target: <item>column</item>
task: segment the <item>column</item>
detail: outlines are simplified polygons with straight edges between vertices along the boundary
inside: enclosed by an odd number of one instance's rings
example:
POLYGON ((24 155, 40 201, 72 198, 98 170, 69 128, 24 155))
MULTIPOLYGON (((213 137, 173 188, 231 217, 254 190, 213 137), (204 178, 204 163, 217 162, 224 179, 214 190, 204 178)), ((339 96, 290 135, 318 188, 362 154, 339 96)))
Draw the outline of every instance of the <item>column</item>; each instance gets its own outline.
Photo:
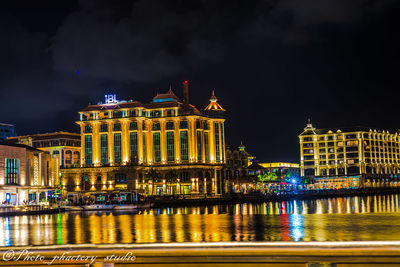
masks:
POLYGON ((144 162, 143 159, 143 128, 142 126, 143 120, 137 120, 138 142, 138 157, 139 163, 143 163, 144 162))
POLYGON ((209 143, 210 161, 211 163, 215 163, 216 162, 216 158, 215 141, 215 135, 214 122, 215 121, 211 120, 209 122, 209 143))
POLYGON ((193 118, 189 118, 188 121, 188 133, 189 151, 189 162, 194 162, 197 157, 196 154, 197 149, 196 148, 197 139, 195 133, 196 135, 195 119, 193 118))
POLYGON ((121 144, 122 156, 122 160, 123 164, 125 164, 129 161, 130 157, 130 151, 129 146, 130 148, 129 137, 129 121, 125 120, 123 120, 121 124, 122 129, 121 138, 121 144))
POLYGON ((177 163, 181 162, 180 151, 180 136, 179 123, 179 119, 175 119, 177 120, 174 120, 174 129, 175 153, 175 159, 177 163))
MULTIPOLYGON (((93 163, 95 166, 100 164, 100 147, 99 142, 100 144, 99 127, 99 122, 93 122, 91 123, 92 129, 92 151, 93 163)), ((65 157, 64 160, 65 162, 65 157)))
POLYGON ((114 138, 112 129, 113 125, 113 123, 111 122, 107 122, 108 134, 108 150, 109 164, 112 165, 113 165, 114 161, 114 138))
MULTIPOLYGON (((82 167, 85 163, 85 158, 84 141, 84 126, 81 122, 80 124, 81 132, 81 141, 80 158, 80 164, 82 167)), ((61 152, 59 156, 60 158, 60 164, 63 164, 61 156, 61 152)))
POLYGON ((165 164, 167 161, 167 150, 166 137, 166 133, 165 129, 166 123, 164 119, 161 119, 160 122, 160 142, 161 156, 161 160, 162 164, 165 164))

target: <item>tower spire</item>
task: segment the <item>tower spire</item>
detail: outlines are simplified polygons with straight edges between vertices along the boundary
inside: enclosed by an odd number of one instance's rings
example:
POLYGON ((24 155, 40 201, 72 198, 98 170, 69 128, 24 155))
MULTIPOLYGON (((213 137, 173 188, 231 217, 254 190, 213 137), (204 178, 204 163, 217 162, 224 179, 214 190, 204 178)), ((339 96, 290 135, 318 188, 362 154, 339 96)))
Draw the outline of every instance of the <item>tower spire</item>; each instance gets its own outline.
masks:
POLYGON ((244 146, 242 141, 241 140, 239 147, 238 146, 239 150, 240 151, 244 151, 246 147, 244 146))
POLYGON ((209 101, 210 101, 209 105, 204 109, 207 111, 211 110, 216 111, 225 111, 218 102, 218 100, 215 95, 214 90, 212 90, 212 95, 209 101))
POLYGON ((189 95, 188 82, 186 79, 183 83, 184 97, 184 102, 185 104, 189 104, 189 95))

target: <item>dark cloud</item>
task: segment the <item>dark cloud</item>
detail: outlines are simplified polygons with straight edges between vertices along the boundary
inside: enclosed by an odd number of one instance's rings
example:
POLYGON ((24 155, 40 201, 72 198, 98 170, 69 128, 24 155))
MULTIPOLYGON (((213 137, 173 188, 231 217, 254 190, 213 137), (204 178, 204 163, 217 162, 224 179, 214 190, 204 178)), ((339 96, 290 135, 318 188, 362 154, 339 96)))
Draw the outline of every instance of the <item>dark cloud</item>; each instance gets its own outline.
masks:
POLYGON ((184 12, 180 12, 168 6, 166 1, 139 1, 130 7, 132 12, 128 16, 116 19, 115 14, 116 10, 109 3, 91 4, 70 15, 57 31, 52 48, 54 59, 54 66, 56 71, 73 73, 79 70, 82 75, 92 78, 106 79, 123 81, 148 82, 158 79, 172 76, 188 68, 193 69, 210 61, 219 60, 222 56, 222 45, 218 33, 212 34, 216 30, 209 28, 213 25, 202 25, 207 18, 207 14, 201 15, 201 8, 184 12))

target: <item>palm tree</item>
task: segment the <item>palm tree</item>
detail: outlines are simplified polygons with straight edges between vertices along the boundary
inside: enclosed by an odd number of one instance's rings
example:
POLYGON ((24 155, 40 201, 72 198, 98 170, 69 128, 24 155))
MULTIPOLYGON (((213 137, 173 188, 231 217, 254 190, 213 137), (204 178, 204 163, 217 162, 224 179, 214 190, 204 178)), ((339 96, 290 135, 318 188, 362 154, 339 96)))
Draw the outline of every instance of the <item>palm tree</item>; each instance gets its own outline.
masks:
POLYGON ((166 173, 165 177, 168 187, 169 189, 170 187, 170 192, 172 195, 171 184, 173 183, 177 183, 178 176, 178 172, 174 170, 170 170, 166 173))
POLYGON ((256 185, 259 181, 259 175, 252 174, 252 175, 247 176, 249 177, 251 182, 254 186, 254 190, 256 187, 256 185))
POLYGON ((268 179, 270 182, 274 182, 278 181, 278 177, 276 173, 272 172, 268 172, 267 175, 268 175, 268 179))
MULTIPOLYGON (((145 182, 148 183, 150 181, 152 181, 153 184, 157 182, 159 182, 160 178, 161 178, 161 174, 156 170, 154 168, 150 168, 145 174, 145 182)), ((151 194, 153 193, 152 191, 151 194)), ((154 189, 154 186, 153 187, 154 189)))

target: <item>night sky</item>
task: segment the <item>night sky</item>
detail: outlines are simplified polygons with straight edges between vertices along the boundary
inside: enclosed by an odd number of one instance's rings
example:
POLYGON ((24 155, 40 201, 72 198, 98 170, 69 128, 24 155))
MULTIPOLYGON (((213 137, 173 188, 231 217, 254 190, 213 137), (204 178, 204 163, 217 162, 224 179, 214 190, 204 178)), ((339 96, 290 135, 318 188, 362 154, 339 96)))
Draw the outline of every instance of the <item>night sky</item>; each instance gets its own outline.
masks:
POLYGON ((16 124, 18 134, 30 134, 62 130, 77 131, 78 112, 88 104, 103 101, 106 93, 115 93, 120 101, 132 99, 149 103, 156 94, 167 91, 170 84, 178 96, 182 97, 181 81, 190 80, 190 101, 200 109, 205 107, 213 89, 227 113, 226 131, 227 145, 235 149, 242 139, 248 151, 260 161, 299 161, 298 138, 308 119, 318 128, 362 126, 386 129, 400 129, 399 120, 399 50, 400 2, 380 0, 309 0, 219 1, 213 0, 191 1, 187 0, 91 1, 15 1, 1 1, 0 16, 0 122, 16 124))

